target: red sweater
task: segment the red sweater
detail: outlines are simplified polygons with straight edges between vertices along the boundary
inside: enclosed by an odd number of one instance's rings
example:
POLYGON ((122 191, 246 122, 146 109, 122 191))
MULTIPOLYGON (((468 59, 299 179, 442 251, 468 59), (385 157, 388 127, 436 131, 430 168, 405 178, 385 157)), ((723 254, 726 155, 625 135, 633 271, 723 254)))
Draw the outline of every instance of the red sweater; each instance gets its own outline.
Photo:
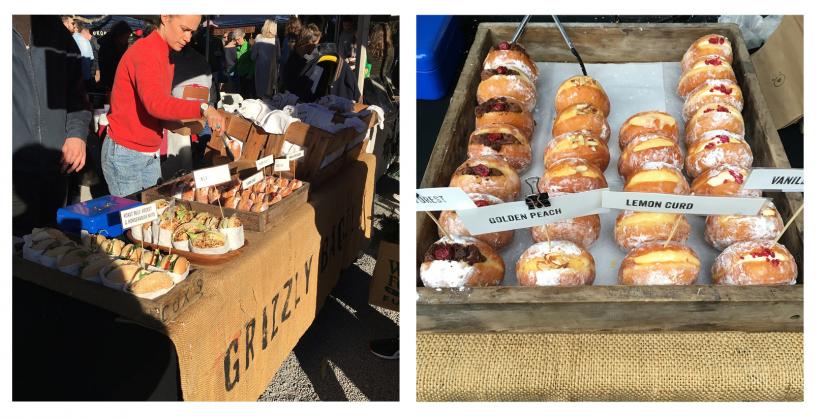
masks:
POLYGON ((110 100, 111 110, 107 117, 109 124, 109 136, 117 143, 125 147, 142 152, 154 152, 160 148, 162 136, 161 120, 173 120, 196 119, 201 117, 200 102, 175 98, 171 95, 174 70, 169 57, 170 49, 166 43, 156 31, 133 44, 123 56, 117 68, 110 100))

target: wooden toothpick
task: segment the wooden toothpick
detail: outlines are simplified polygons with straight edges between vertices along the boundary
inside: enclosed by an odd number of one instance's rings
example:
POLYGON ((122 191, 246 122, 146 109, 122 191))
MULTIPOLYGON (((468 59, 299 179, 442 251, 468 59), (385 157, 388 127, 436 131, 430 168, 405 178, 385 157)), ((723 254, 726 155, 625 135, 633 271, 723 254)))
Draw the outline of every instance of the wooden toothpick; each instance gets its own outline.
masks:
POLYGON ((430 211, 425 211, 426 213, 433 221, 438 227, 441 232, 451 241, 453 241, 453 237, 441 226, 439 222, 430 211))
POLYGON ((783 234, 785 233, 795 220, 802 211, 804 207, 804 203, 803 203, 792 216, 785 225, 783 229, 776 238, 775 237, 774 244, 775 244, 779 241, 783 234))
POLYGON ((665 247, 667 247, 679 226, 681 220, 683 216, 682 214, 679 214, 676 219, 674 223, 674 225, 665 243, 665 247))

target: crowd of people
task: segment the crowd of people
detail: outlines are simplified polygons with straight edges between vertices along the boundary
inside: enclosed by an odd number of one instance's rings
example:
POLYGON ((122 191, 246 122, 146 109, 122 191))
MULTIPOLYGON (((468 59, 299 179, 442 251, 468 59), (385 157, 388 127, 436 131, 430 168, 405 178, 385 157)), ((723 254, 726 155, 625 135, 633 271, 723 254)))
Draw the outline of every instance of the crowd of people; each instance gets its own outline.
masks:
MULTIPOLYGON (((215 107, 220 92, 237 93, 244 98, 268 98, 281 91, 295 94, 301 102, 313 102, 327 93, 359 101, 361 94, 353 66, 357 41, 352 17, 342 19, 337 44, 321 44, 323 21, 303 23, 297 15, 290 18, 279 38, 277 22, 268 19, 257 34, 238 28, 217 36, 208 37, 204 34, 212 22, 197 15, 161 15, 157 22, 133 29, 124 19, 111 26, 99 39, 91 33, 95 21, 71 16, 18 16, 13 16, 13 209, 15 234, 23 234, 33 227, 54 224, 56 209, 79 199, 78 191, 69 185, 86 166, 99 172, 110 195, 126 196, 157 184, 163 177, 160 161, 184 150, 193 153, 183 169, 197 168, 204 144, 212 134, 222 134, 222 116, 215 107), (206 120, 203 131, 183 137, 168 129, 170 121, 206 120), (200 101, 184 99, 184 86, 207 87, 209 99, 200 101), (92 110, 106 107, 106 129, 92 130, 92 110), (322 56, 337 55, 338 68, 319 65, 322 56)), ((368 57, 377 53, 368 47, 368 57)), ((376 42, 387 37, 374 35, 376 42)))

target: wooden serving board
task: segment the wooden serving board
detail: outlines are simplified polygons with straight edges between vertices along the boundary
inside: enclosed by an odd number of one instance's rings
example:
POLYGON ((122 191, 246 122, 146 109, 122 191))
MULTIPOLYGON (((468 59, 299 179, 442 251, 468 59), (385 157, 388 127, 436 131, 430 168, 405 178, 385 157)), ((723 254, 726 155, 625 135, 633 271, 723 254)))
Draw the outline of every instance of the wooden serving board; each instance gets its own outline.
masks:
POLYGON ((176 254, 184 257, 194 264, 206 266, 213 266, 223 264, 239 256, 249 243, 247 239, 241 248, 219 255, 206 255, 182 250, 178 249, 158 246, 157 244, 136 240, 132 235, 131 231, 126 231, 126 237, 133 243, 139 245, 142 243, 144 248, 148 248, 154 250, 159 249, 163 252, 176 254))

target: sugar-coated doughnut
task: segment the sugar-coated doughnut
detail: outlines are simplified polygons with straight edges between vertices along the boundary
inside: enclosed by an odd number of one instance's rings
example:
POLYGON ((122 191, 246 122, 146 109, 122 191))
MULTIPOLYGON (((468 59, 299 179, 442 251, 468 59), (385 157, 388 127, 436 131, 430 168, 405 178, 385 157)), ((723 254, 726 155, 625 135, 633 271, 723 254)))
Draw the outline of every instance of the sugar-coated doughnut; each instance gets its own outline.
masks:
POLYGON ((573 242, 565 241, 546 241, 532 244, 520 257, 516 266, 516 275, 520 285, 525 286, 567 286, 588 285, 592 284, 595 278, 595 263, 591 254, 573 242))
POLYGON ((466 193, 480 193, 493 195, 507 202, 511 201, 519 195, 521 186, 518 174, 504 159, 494 156, 489 156, 466 160, 456 169, 453 175, 449 186, 461 188, 466 193))
POLYGON ((621 149, 624 149, 629 142, 634 138, 641 135, 654 134, 673 139, 677 143, 679 138, 679 128, 675 118, 666 112, 656 111, 645 111, 633 115, 624 122, 621 127, 619 133, 619 144, 621 149))
POLYGON ((576 104, 570 106, 559 112, 554 120, 552 131, 553 138, 569 132, 580 131, 589 131, 603 142, 607 143, 610 137, 610 128, 605 114, 597 108, 589 104, 576 104))
POLYGON ((503 159, 519 172, 523 171, 530 163, 532 159, 532 149, 529 141, 522 132, 512 126, 504 124, 493 124, 475 130, 471 135, 468 144, 467 155, 470 159, 488 156, 497 156, 503 159))
POLYGON ((721 104, 708 104, 700 108, 696 112, 685 125, 685 142, 686 146, 690 146, 707 132, 721 130, 731 132, 741 136, 745 135, 744 122, 742 115, 736 108, 721 104))
POLYGON ((525 48, 521 45, 517 43, 510 43, 506 41, 501 41, 491 47, 483 63, 484 69, 494 69, 503 66, 517 69, 535 83, 539 75, 539 71, 535 63, 530 57, 525 48))
POLYGON ((525 137, 530 140, 534 131, 535 123, 532 113, 528 112, 520 103, 506 97, 494 97, 482 103, 475 108, 476 128, 481 128, 491 124, 507 124, 515 127, 522 131, 525 137))
POLYGON ((588 248, 599 239, 601 227, 600 218, 599 214, 591 215, 562 220, 543 225, 531 227, 531 234, 534 242, 539 242, 551 240, 564 240, 573 242, 582 247, 588 248))
POLYGON ((626 285, 689 285, 694 283, 698 278, 701 263, 696 253, 689 247, 684 244, 671 241, 666 244, 662 242, 654 242, 646 243, 632 249, 622 261, 619 271, 619 283, 626 285))
POLYGON ((673 139, 655 134, 637 136, 625 147, 620 156, 618 163, 618 170, 621 176, 626 178, 631 174, 638 170, 647 163, 652 162, 660 162, 667 163, 681 170, 683 166, 683 155, 680 147, 673 139))
POLYGON ((626 211, 622 211, 617 217, 614 228, 614 239, 619 246, 626 251, 639 246, 645 243, 659 241, 666 241, 673 231, 672 242, 684 243, 688 240, 691 229, 686 217, 681 214, 626 211), (674 225, 679 222, 674 233, 674 225))
POLYGON ((748 197, 761 197, 761 190, 750 190, 743 189, 744 182, 747 178, 749 174, 749 169, 744 168, 732 165, 722 165, 715 168, 709 169, 693 180, 691 187, 692 193, 696 195, 723 196, 748 197))
POLYGON ((636 192, 659 193, 685 195, 690 194, 690 186, 681 171, 677 168, 667 163, 657 162, 645 163, 640 169, 628 176, 624 188, 624 192, 636 192))
POLYGON ((744 101, 742 92, 740 88, 736 83, 729 80, 708 80, 699 86, 689 94, 683 106, 683 118, 686 122, 692 117, 699 108, 711 104, 723 104, 737 109, 741 113, 744 106, 744 101))
POLYGON ((551 196, 568 193, 574 193, 588 191, 607 187, 607 182, 601 170, 584 159, 574 158, 566 158, 555 162, 545 170, 544 174, 538 183, 538 189, 542 192, 546 192, 551 196))
POLYGON ((691 69, 683 73, 679 81, 677 88, 678 94, 684 99, 692 92, 708 80, 728 80, 736 84, 736 77, 733 69, 729 62, 721 57, 716 56, 712 57, 708 57, 695 63, 691 69))
POLYGON ((576 131, 563 134, 550 140, 545 149, 544 156, 544 161, 545 167, 549 167, 556 161, 567 158, 580 158, 586 160, 603 171, 606 169, 610 161, 610 153, 607 145, 587 131, 576 131))
POLYGON ((516 69, 503 66, 500 66, 494 69, 486 69, 481 72, 481 81, 478 87, 477 94, 477 99, 478 103, 483 103, 493 98, 500 97, 505 97, 520 103, 527 112, 532 112, 536 103, 536 89, 534 83, 523 73, 516 69))
POLYGON ((482 241, 471 237, 454 236, 452 241, 445 237, 432 244, 425 254, 424 261, 420 267, 420 277, 425 286, 433 288, 446 287, 473 287, 499 285, 504 276, 504 262, 494 249, 482 241))
POLYGON ((610 101, 602 86, 592 77, 580 75, 571 77, 566 80, 562 83, 557 91, 555 99, 555 107, 557 114, 570 106, 577 104, 589 104, 600 110, 605 116, 609 116, 610 112, 610 101))
POLYGON ((688 149, 685 165, 688 175, 694 178, 707 170, 724 165, 736 165, 749 169, 753 161, 753 155, 750 147, 741 135, 729 132, 716 130, 705 133, 702 138, 693 143, 688 149))
POLYGON ((692 68, 697 62, 705 59, 710 56, 719 56, 729 62, 733 62, 733 57, 732 44, 727 37, 717 34, 710 34, 701 37, 692 43, 683 56, 681 63, 682 71, 685 72, 692 68))
MULTIPOLYGON (((469 232, 461 219, 455 211, 442 211, 439 218, 439 223, 446 232, 453 236, 471 236, 469 232)), ((473 236, 472 237, 483 241, 490 245, 494 249, 498 250, 510 244, 514 237, 514 231, 501 231, 473 236)), ((484 207, 490 205, 494 205, 504 203, 501 199, 489 194, 468 193, 469 198, 475 203, 477 207, 484 207)), ((439 235, 444 238, 444 233, 439 230, 439 235)))
POLYGON ((711 270, 711 276, 714 283, 725 285, 790 285, 795 284, 798 273, 795 259, 785 246, 770 240, 758 240, 732 244, 718 256, 711 270))
POLYGON ((784 227, 784 223, 781 216, 775 207, 773 203, 769 202, 758 214, 753 216, 735 215, 707 216, 704 236, 706 241, 718 250, 722 250, 736 242, 763 240, 773 240, 778 236, 784 227))

